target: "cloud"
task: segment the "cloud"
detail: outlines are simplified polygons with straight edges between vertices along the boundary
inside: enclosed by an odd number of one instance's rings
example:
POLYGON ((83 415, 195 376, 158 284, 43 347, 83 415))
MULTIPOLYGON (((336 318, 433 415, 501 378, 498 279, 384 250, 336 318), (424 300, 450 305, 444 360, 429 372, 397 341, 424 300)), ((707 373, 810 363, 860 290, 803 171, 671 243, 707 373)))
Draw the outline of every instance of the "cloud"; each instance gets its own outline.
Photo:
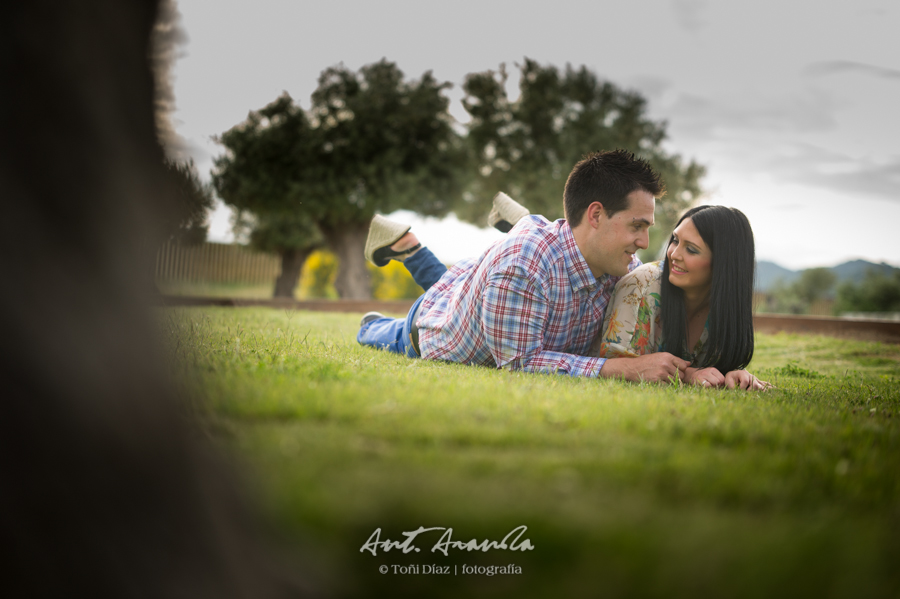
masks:
POLYGON ((808 208, 806 205, 799 203, 792 203, 788 204, 778 204, 771 209, 778 212, 796 212, 805 210, 808 208))
POLYGON ((857 10, 857 15, 864 17, 884 17, 890 14, 888 10, 882 7, 864 7, 857 10))
POLYGON ((672 82, 668 79, 663 77, 646 75, 638 75, 627 80, 629 87, 636 88, 649 102, 653 104, 664 101, 664 97, 673 87, 672 82))
POLYGON ((808 76, 819 77, 847 73, 860 73, 873 76, 900 81, 900 70, 886 67, 882 67, 853 61, 843 60, 836 60, 832 61, 823 61, 812 63, 803 69, 803 74, 808 76))
POLYGON ((672 0, 672 8, 675 15, 676 22, 683 28, 690 33, 695 34, 708 24, 704 16, 707 0, 672 0))
POLYGON ((890 163, 882 164, 860 164, 858 169, 851 172, 820 174, 821 187, 842 191, 852 194, 861 193, 893 201, 900 201, 900 160, 896 160, 890 163))
POLYGON ((794 144, 788 151, 788 155, 782 154, 771 159, 768 164, 767 172, 777 179, 784 181, 846 193, 852 196, 864 195, 894 202, 900 201, 900 156, 883 161, 876 161, 869 158, 852 157, 842 153, 808 144, 794 144))
POLYGON ((662 114, 682 136, 703 139, 730 139, 748 134, 755 135, 769 133, 780 138, 787 134, 831 131, 837 127, 836 112, 838 107, 837 102, 831 94, 823 90, 809 89, 790 94, 774 95, 764 95, 744 93, 727 97, 711 98, 690 93, 672 94, 673 100, 661 107, 662 114))

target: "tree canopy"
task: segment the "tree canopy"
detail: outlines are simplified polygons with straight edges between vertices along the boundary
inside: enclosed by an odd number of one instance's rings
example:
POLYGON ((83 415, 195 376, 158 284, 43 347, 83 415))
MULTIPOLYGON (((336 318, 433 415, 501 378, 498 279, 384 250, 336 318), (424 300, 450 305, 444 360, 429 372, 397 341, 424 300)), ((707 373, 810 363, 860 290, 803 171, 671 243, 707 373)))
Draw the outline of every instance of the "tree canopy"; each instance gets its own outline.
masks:
POLYGON ((168 204, 164 226, 167 238, 190 244, 199 244, 206 240, 208 229, 207 217, 213 206, 213 193, 209 185, 203 183, 200 179, 193 161, 181 161, 165 159, 164 165, 173 183, 174 196, 168 204))
POLYGON ((900 312, 900 270, 895 270, 889 274, 872 269, 867 272, 863 281, 857 285, 852 282, 848 281, 840 285, 837 290, 837 301, 835 307, 835 313, 848 312, 900 312))
MULTIPOLYGON (((443 215, 452 210, 465 220, 483 224, 492 195, 504 190, 531 210, 551 218, 563 217, 562 197, 565 180, 573 165, 592 150, 624 148, 649 161, 662 176, 669 193, 657 204, 657 225, 651 233, 651 247, 642 257, 653 258, 681 211, 700 197, 704 168, 664 149, 667 124, 648 119, 644 97, 601 80, 587 68, 545 66, 526 58, 520 67, 520 95, 514 102, 506 96, 506 68, 470 74, 465 78, 463 104, 471 117, 465 139, 455 131, 444 91, 451 85, 426 72, 419 79, 407 80, 395 64, 384 59, 353 72, 342 65, 323 70, 308 109, 303 109, 286 92, 217 138, 226 152, 215 160, 213 183, 222 200, 236 210, 257 248, 281 253, 285 275, 290 255, 293 285, 299 275, 299 264, 318 244, 326 243, 338 257, 339 268, 335 286, 342 298, 364 298, 370 295, 369 276, 362 257, 368 224, 374 214, 406 209, 427 215, 443 215)), ((281 281, 279 293, 289 293, 290 281, 281 281)))
POLYGON ((485 200, 502 190, 534 212, 552 219, 563 216, 562 197, 566 178, 576 162, 592 151, 621 148, 629 150, 648 161, 662 176, 669 192, 657 205, 657 225, 652 232, 650 254, 655 254, 675 222, 677 215, 701 195, 699 180, 706 171, 694 161, 686 162, 678 155, 667 152, 662 145, 666 137, 666 124, 646 117, 646 100, 636 92, 623 91, 610 82, 601 80, 585 66, 575 68, 568 66, 562 71, 551 65, 545 66, 527 58, 520 67, 519 98, 511 102, 505 90, 508 75, 503 65, 498 70, 469 74, 465 80, 463 105, 472 118, 468 126, 468 142, 477 170, 463 201, 454 208, 458 216, 475 223, 484 222, 485 200))
MULTIPOLYGON (((438 82, 429 71, 416 80, 407 81, 394 63, 384 60, 352 72, 341 65, 323 70, 308 111, 299 107, 286 92, 261 110, 250 112, 246 120, 217 138, 227 151, 214 162, 213 181, 221 199, 238 211, 253 213, 256 223, 273 223, 283 216, 311 233, 291 235, 283 222, 278 229, 278 239, 292 239, 281 247, 296 250, 304 239, 314 240, 318 234, 339 257, 340 265, 335 285, 341 297, 369 297, 368 275, 362 255, 369 221, 376 212, 388 213, 402 208, 439 216, 450 209, 452 199, 459 194, 459 171, 465 163, 465 151, 447 110, 449 102, 443 91, 451 84, 438 82)), ((254 229, 258 245, 276 249, 276 241, 254 229)))
POLYGON ((835 273, 829 268, 820 267, 816 268, 807 269, 802 272, 800 278, 795 282, 793 286, 797 294, 805 303, 810 304, 827 296, 833 288, 837 280, 835 273))

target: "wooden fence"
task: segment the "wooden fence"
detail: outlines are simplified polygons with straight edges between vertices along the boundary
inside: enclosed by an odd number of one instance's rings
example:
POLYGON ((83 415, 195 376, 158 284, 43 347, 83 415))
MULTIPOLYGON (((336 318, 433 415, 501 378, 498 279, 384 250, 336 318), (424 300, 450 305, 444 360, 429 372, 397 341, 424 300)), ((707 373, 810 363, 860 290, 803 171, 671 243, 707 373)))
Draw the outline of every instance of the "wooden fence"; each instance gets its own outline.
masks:
POLYGON ((162 246, 158 251, 156 260, 155 275, 157 281, 185 283, 215 283, 260 285, 273 283, 281 269, 279 256, 253 251, 242 245, 214 243, 205 243, 193 246, 169 242, 162 246))
MULTIPOLYGON (((815 316, 833 316, 834 299, 822 299, 814 301, 811 305, 807 306, 805 314, 815 316)), ((753 302, 753 311, 758 314, 767 313, 776 313, 771 308, 771 299, 770 294, 762 292, 755 292, 753 302)))

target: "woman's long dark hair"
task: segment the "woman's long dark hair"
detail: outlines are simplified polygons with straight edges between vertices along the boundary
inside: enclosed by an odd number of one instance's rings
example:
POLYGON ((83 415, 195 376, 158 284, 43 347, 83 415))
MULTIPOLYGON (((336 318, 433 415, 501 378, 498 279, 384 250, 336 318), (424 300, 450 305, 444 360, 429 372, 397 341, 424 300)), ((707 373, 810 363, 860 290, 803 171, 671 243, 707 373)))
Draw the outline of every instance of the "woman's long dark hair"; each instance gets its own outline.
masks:
MULTIPOLYGON (((755 266, 755 248, 752 230, 746 216, 737 209, 720 206, 700 206, 687 211, 677 223, 690 218, 712 253, 712 277, 710 299, 708 340, 692 365, 699 368, 714 367, 724 374, 730 371, 743 368, 750 362, 754 351, 754 337, 752 307, 755 266)), ((694 348, 686 348, 686 312, 682 290, 669 281, 669 262, 666 258, 661 283, 661 312, 663 332, 663 350, 688 359, 685 352, 694 348)))

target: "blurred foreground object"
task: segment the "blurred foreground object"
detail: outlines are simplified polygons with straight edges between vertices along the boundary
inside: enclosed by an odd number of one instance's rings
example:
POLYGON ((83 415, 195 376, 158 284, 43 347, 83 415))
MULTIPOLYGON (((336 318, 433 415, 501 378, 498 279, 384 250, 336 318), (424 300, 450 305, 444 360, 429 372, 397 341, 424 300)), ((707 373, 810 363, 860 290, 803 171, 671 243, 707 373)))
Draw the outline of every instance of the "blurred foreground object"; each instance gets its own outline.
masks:
POLYGON ((273 575, 244 508, 227 477, 192 437, 190 425, 157 357, 154 329, 147 305, 149 261, 176 191, 165 169, 154 126, 153 81, 148 65, 148 40, 157 12, 156 0, 36 1, 9 5, 0 36, 3 86, 0 187, 3 209, 0 230, 5 265, 0 302, 4 355, 0 368, 4 389, 0 410, 0 531, 11 551, 0 586, 5 597, 117 596, 121 597, 273 597, 297 590, 273 575))

